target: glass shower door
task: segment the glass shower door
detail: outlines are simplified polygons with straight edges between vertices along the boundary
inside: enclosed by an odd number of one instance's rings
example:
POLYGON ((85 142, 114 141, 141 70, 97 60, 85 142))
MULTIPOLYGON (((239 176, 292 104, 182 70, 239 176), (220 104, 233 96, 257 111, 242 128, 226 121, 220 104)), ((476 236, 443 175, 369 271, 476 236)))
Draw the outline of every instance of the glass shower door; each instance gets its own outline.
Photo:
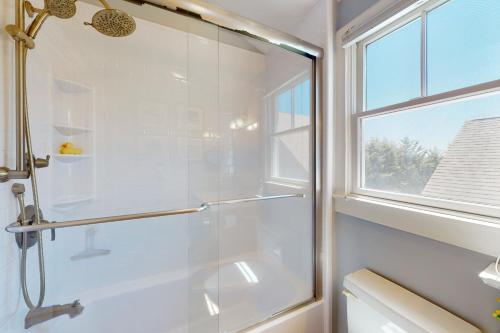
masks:
MULTIPOLYGON (((77 16, 64 22, 49 20, 37 40, 37 48, 28 63, 31 118, 36 155, 52 155, 50 167, 39 171, 41 202, 46 219, 57 222, 80 219, 199 207, 205 201, 219 201, 218 180, 218 141, 214 136, 218 129, 218 27, 150 6, 138 6, 120 1, 116 6, 135 16, 138 28, 130 37, 110 38, 96 33, 83 25, 100 7, 79 1, 77 16), (80 154, 66 154, 59 150, 65 142, 83 150, 80 154)), ((218 332, 218 280, 211 277, 218 273, 218 213, 208 209, 202 213, 62 229, 57 230, 55 242, 50 242, 45 232, 47 280, 47 297, 44 305, 65 304, 78 299, 85 308, 82 314, 72 319, 62 316, 30 328, 32 332, 74 333, 103 332, 142 333, 183 333, 199 331, 218 332)), ((37 273, 34 251, 30 251, 29 278, 32 294, 36 294, 37 273)), ((8 332, 17 333, 23 331, 23 319, 27 310, 23 308, 8 332)))
POLYGON ((304 194, 305 198, 293 197, 219 206, 219 253, 220 257, 219 283, 220 332, 235 332, 265 320, 280 312, 310 300, 314 297, 314 237, 312 185, 313 179, 311 79, 312 60, 272 45, 225 30, 220 28, 219 37, 220 165, 220 196, 224 198, 267 197, 298 194, 304 194))
MULTIPOLYGON (((62 221, 137 213, 199 207, 204 201, 213 203, 204 212, 57 230, 55 243, 46 240, 47 296, 45 305, 64 304, 80 299, 85 311, 73 319, 64 316, 33 327, 32 332, 212 333, 237 332, 314 298, 314 253, 312 89, 312 61, 305 57, 198 20, 146 5, 140 6, 121 1, 118 6, 137 18, 137 31, 127 38, 113 39, 100 35, 81 25, 100 8, 85 2, 78 3, 77 17, 63 22, 49 21, 37 40, 37 48, 28 63, 31 116, 36 155, 53 155, 50 167, 39 171, 41 202, 47 221, 62 221), (59 150, 64 143, 82 149, 82 154, 66 154, 59 150), (231 199, 264 199, 277 196, 273 200, 226 202, 231 199)), ((34 251, 30 251, 29 268, 30 286, 37 279, 34 251)), ((6 332, 19 333, 23 324, 24 308, 6 332)))

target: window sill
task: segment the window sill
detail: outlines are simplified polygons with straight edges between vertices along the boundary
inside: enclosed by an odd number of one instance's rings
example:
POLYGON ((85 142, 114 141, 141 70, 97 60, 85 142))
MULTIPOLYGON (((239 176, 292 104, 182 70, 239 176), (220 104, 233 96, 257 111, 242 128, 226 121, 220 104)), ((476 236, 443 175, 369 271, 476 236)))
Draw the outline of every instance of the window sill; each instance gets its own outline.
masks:
POLYGON ((289 182, 285 180, 279 179, 270 179, 265 182, 266 185, 271 186, 285 188, 297 190, 304 190, 307 186, 308 183, 306 182, 301 183, 297 182, 289 182))
POLYGON ((439 241, 495 257, 500 253, 500 224, 489 221, 479 216, 461 214, 452 211, 432 209, 416 205, 405 204, 392 201, 353 195, 351 196, 334 196, 335 211, 368 221, 439 241))

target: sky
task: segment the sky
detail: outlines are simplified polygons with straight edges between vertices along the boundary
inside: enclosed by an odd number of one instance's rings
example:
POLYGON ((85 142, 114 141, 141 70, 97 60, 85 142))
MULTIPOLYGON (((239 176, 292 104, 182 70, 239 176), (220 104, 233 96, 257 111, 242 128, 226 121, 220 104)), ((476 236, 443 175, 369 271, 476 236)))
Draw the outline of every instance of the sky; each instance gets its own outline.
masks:
MULTIPOLYGON (((427 13, 427 76, 428 96, 464 87, 500 79, 500 0, 451 0, 427 13)), ((390 34, 368 45, 366 52, 366 109, 370 110, 420 97, 420 71, 421 19, 419 18, 390 34)), ((375 137, 398 141, 407 136, 418 141, 427 148, 436 148, 444 152, 467 120, 500 116, 500 94, 426 108, 386 116, 367 119, 363 124, 363 138, 365 142, 375 137)))

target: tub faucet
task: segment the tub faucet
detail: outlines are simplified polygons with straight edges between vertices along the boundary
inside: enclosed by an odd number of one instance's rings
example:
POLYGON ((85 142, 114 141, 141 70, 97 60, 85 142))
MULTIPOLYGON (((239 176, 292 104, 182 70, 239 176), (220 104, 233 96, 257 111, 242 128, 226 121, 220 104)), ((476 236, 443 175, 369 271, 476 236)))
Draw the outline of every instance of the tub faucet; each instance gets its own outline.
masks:
POLYGON ((83 312, 84 307, 80 303, 78 299, 72 303, 61 305, 55 305, 47 307, 41 307, 30 310, 25 318, 25 330, 33 326, 50 320, 63 315, 67 314, 71 319, 79 315, 83 312))

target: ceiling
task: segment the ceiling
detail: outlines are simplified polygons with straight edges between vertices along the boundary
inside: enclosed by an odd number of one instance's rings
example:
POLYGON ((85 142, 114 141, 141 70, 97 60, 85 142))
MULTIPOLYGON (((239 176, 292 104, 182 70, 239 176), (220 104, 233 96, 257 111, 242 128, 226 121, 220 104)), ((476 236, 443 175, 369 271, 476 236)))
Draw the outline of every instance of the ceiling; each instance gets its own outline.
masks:
POLYGON ((292 33, 296 25, 301 22, 303 17, 311 10, 318 0, 203 0, 240 15, 285 32, 292 33))

